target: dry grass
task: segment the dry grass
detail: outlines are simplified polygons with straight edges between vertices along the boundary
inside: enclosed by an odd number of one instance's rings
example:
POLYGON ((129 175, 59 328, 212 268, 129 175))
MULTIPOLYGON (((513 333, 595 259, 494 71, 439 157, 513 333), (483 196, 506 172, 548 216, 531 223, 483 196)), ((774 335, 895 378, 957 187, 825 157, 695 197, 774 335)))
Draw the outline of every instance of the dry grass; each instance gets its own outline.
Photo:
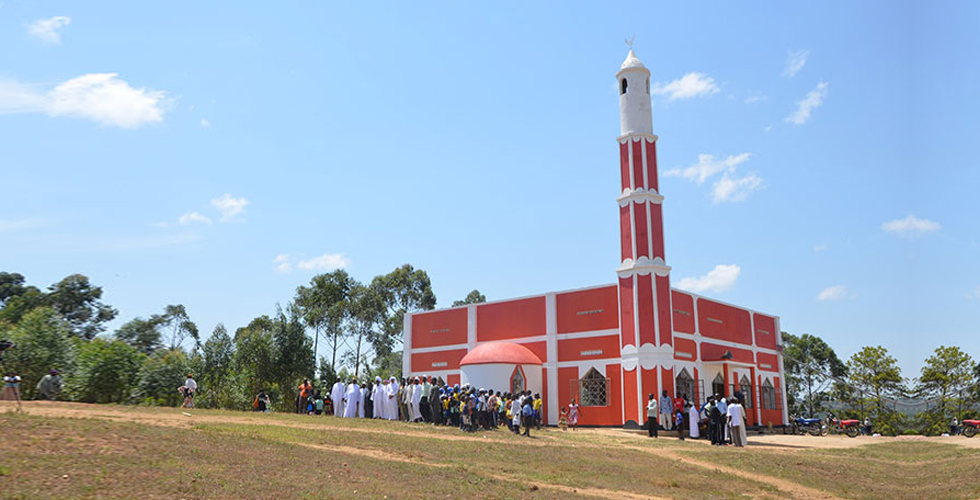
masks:
POLYGON ((197 410, 188 418, 176 409, 29 403, 26 415, 0 414, 0 424, 5 430, 0 446, 0 499, 129 498, 303 499, 308 498, 492 498, 555 498, 762 499, 803 498, 899 500, 917 498, 964 500, 980 499, 980 488, 965 478, 974 475, 980 451, 932 442, 891 441, 848 449, 715 448, 698 443, 648 439, 636 435, 607 431, 542 431, 530 440, 502 430, 464 435, 455 429, 380 421, 197 410))

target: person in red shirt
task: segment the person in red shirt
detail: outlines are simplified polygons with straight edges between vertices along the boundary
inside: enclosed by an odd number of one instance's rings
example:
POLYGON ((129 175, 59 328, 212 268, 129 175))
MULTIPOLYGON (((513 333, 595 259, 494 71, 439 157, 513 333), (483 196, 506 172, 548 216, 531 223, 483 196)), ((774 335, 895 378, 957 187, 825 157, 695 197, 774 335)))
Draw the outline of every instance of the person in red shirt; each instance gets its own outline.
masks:
POLYGON ((299 395, 297 403, 297 413, 305 413, 307 405, 308 399, 312 392, 312 386, 309 380, 305 380, 299 387, 299 395))
POLYGON ((674 412, 675 413, 684 409, 685 402, 685 398, 678 394, 673 400, 673 404, 674 412))

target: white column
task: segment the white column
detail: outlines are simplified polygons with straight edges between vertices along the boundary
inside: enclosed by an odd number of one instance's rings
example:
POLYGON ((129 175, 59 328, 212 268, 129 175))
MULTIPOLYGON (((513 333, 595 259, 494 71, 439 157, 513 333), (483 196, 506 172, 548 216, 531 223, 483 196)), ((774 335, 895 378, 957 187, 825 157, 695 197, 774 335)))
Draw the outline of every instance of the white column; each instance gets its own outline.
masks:
POLYGON ((556 293, 548 293, 546 296, 546 352, 547 360, 544 364, 548 371, 548 399, 546 403, 548 411, 548 425, 557 425, 559 408, 557 370, 557 320, 556 293))
POLYGON ((784 425, 789 423, 786 387, 786 375, 784 370, 783 355, 781 347, 783 344, 781 337, 781 330, 780 319, 777 315, 774 319, 775 323, 775 332, 772 333, 776 336, 777 350, 778 371, 780 378, 780 386, 777 390, 781 391, 782 400, 782 416, 784 425))
POLYGON ((471 350, 476 346, 477 332, 477 305, 474 304, 467 306, 467 351, 471 350))
POLYGON ((411 368, 412 326, 412 315, 408 313, 404 314, 403 327, 403 366, 402 373, 406 378, 411 372, 412 366, 411 368))

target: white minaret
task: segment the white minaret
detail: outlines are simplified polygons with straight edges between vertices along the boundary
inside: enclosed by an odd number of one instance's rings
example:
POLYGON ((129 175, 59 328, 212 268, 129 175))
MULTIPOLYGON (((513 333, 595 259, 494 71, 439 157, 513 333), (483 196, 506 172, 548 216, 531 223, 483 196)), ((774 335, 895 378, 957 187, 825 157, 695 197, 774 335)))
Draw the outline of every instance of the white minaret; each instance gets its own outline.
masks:
POLYGON ((636 56, 631 49, 617 74, 621 122, 621 135, 634 134, 653 134, 652 127, 652 114, 650 90, 650 72, 636 56))

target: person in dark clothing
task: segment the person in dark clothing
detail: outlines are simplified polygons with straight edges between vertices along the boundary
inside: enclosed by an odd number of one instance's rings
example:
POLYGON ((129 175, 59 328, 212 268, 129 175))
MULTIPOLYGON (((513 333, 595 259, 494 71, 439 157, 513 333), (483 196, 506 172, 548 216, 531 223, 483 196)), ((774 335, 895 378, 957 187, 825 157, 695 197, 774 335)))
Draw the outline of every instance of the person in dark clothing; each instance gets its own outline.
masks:
POLYGON ((658 437, 659 424, 658 423, 658 402, 653 393, 648 395, 647 416, 647 421, 648 437, 658 437))
POLYGON ((440 387, 434 383, 433 383, 430 391, 428 400, 430 405, 430 417, 433 423, 440 424, 443 422, 442 415, 442 405, 440 395, 440 387))
POLYGON ((712 397, 710 401, 711 404, 708 416, 709 420, 709 434, 712 445, 722 445, 723 435, 724 435, 722 430, 723 420, 722 416, 717 406, 716 398, 712 397))

